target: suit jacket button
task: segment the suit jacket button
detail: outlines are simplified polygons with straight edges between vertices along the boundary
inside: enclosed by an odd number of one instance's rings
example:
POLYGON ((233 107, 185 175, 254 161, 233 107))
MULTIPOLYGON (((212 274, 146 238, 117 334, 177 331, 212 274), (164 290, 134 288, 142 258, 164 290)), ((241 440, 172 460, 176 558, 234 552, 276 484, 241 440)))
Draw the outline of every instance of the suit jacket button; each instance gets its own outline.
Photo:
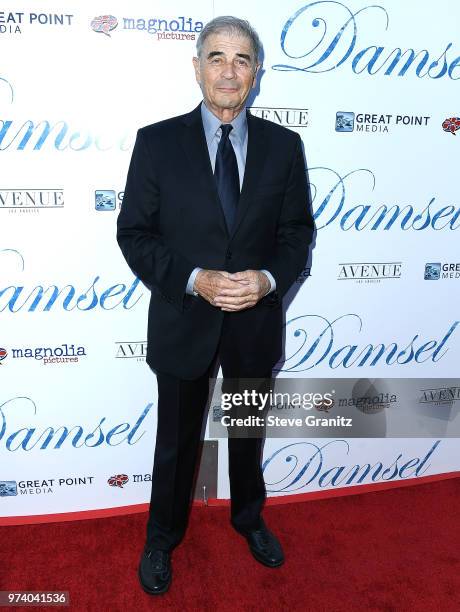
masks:
POLYGON ((231 251, 227 251, 226 255, 226 259, 228 260, 232 259, 232 253, 231 251))

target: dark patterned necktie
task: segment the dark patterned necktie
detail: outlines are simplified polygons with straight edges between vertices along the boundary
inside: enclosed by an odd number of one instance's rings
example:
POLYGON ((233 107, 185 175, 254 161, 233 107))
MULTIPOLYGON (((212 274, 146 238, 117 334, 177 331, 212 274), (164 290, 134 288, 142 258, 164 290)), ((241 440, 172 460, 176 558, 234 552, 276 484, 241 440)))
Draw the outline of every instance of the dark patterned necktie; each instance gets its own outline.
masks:
POLYGON ((222 134, 219 143, 216 156, 214 173, 218 192, 224 213, 229 233, 231 233, 235 223, 237 207, 240 195, 240 191, 238 167, 235 152, 229 138, 230 132, 233 126, 230 124, 222 124, 221 127, 222 134))

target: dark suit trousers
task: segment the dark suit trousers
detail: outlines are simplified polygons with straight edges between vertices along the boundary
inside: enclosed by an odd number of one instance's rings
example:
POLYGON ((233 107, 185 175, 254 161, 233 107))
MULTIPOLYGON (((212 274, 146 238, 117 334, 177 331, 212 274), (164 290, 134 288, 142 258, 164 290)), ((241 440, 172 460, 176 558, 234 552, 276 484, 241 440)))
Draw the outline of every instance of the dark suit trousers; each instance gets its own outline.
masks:
MULTIPOLYGON (((270 385, 271 372, 260 372, 255 361, 253 365, 240 366, 242 361, 232 340, 232 326, 238 313, 225 313, 218 347, 216 353, 205 374, 194 380, 184 380, 157 371, 158 395, 158 422, 152 481, 152 489, 148 523, 146 546, 171 551, 181 540, 186 530, 196 467, 209 391, 209 378, 213 375, 217 358, 220 358, 225 385, 227 379, 232 384, 239 378, 257 378, 270 385)), ((261 511, 266 497, 266 493, 261 464, 263 437, 239 437, 228 435, 229 476, 231 499, 231 525, 242 534, 261 525, 261 511)))

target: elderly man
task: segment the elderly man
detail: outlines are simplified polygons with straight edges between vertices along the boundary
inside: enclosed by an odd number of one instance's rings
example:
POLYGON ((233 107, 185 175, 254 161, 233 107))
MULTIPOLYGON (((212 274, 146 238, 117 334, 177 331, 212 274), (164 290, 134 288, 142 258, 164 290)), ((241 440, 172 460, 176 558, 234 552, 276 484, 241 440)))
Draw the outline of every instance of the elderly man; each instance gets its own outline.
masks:
MULTIPOLYGON (((147 536, 139 567, 139 579, 144 590, 152 595, 166 592, 172 580, 171 553, 183 537, 186 527, 209 384, 216 361, 220 359, 224 379, 268 379, 282 352, 282 298, 305 266, 313 233, 305 166, 300 137, 296 133, 251 115, 244 107, 251 89, 256 85, 261 49, 259 38, 248 22, 232 17, 217 17, 206 25, 197 40, 197 56, 193 60, 196 78, 205 99, 192 112, 139 129, 130 165, 118 225, 117 240, 132 271, 151 289, 148 328, 147 362, 156 374, 158 386, 158 421, 147 536)), ((262 519, 261 513, 266 494, 261 466, 262 438, 231 436, 228 441, 232 525, 247 541, 252 555, 267 567, 278 567, 285 561, 281 545, 262 519)))

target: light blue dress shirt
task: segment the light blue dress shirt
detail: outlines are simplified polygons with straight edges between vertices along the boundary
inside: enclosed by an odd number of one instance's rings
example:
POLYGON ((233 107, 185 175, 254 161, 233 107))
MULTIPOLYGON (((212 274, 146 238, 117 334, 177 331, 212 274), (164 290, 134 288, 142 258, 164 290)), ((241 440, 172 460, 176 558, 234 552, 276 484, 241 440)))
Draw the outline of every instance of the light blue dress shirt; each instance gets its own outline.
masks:
MULTIPOLYGON (((243 181, 246 161, 247 149, 248 133, 246 112, 244 108, 231 122, 233 128, 229 135, 230 140, 234 149, 238 167, 240 188, 241 191, 243 181)), ((213 173, 215 168, 215 163, 218 146, 221 136, 221 120, 212 113, 207 107, 203 101, 201 105, 201 113, 207 146, 213 173)), ((187 284, 186 291, 189 294, 198 295, 193 289, 196 276, 202 268, 198 267, 192 271, 187 284)), ((266 270, 261 270, 268 277, 271 286, 267 294, 275 290, 276 286, 276 282, 271 273, 266 270)))

